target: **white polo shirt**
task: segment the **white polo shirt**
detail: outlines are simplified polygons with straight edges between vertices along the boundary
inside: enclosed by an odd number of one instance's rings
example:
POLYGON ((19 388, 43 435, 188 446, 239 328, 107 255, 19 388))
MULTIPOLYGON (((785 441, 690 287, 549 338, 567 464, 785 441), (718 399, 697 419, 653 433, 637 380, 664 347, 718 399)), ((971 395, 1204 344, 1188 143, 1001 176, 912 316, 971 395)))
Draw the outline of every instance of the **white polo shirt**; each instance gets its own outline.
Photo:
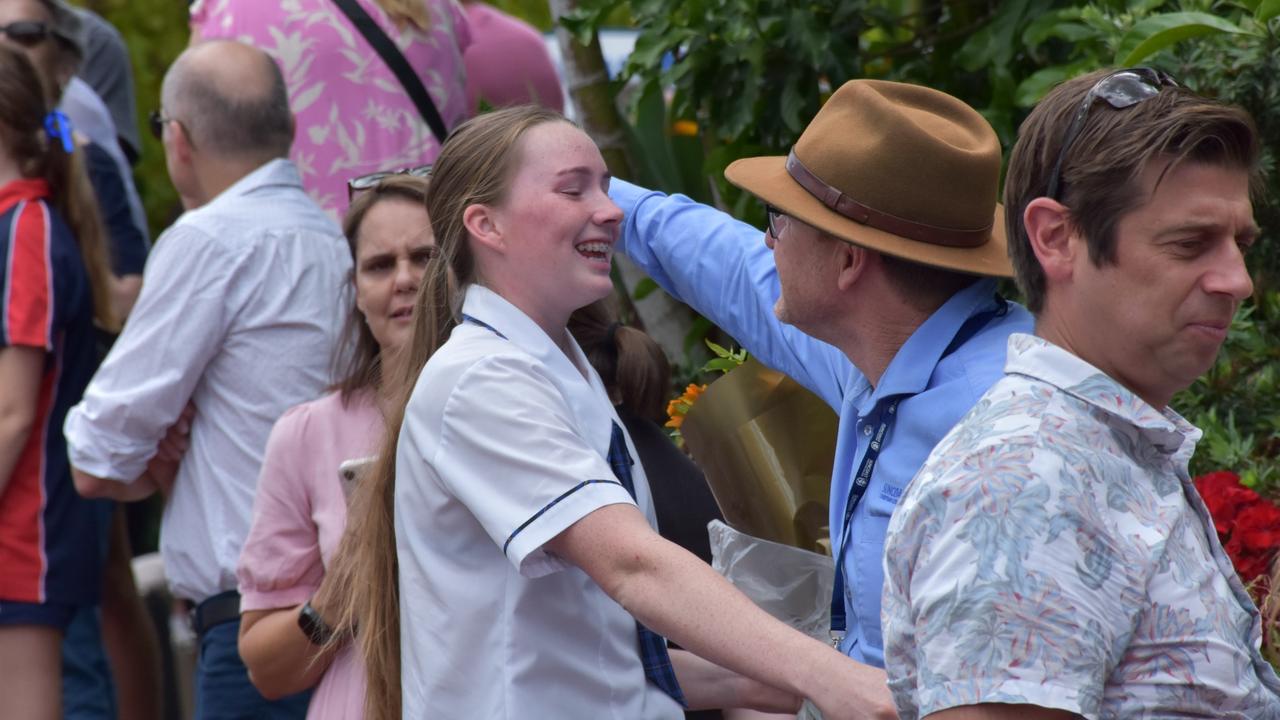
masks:
MULTIPOLYGON (((635 619, 582 571, 545 551, 542 545, 592 511, 610 504, 635 504, 606 461, 615 414, 602 383, 575 342, 570 360, 530 318, 492 291, 474 284, 467 292, 462 312, 469 318, 425 366, 409 402, 398 446, 395 515, 400 584, 403 709, 405 719, 446 717, 490 719, 541 717, 634 720, 683 717, 680 706, 645 678, 638 650, 635 619)), ((642 466, 631 466, 639 507, 656 526, 651 496, 642 466)), ((631 458, 638 456, 628 436, 631 458)))

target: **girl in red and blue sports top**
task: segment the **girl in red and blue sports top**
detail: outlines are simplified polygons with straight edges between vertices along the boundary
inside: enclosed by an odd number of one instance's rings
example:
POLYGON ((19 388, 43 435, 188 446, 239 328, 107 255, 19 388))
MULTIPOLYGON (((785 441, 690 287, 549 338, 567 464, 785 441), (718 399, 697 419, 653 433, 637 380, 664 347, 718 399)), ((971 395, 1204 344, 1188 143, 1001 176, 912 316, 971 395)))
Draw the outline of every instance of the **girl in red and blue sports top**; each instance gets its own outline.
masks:
POLYGON ((66 412, 81 396, 97 364, 94 325, 113 327, 107 296, 109 279, 101 225, 85 173, 74 155, 69 125, 59 113, 50 113, 37 71, 22 52, 0 43, 0 692, 6 717, 49 718, 61 717, 61 638, 76 606, 95 602, 101 583, 101 553, 94 515, 73 488, 62 427, 66 412))

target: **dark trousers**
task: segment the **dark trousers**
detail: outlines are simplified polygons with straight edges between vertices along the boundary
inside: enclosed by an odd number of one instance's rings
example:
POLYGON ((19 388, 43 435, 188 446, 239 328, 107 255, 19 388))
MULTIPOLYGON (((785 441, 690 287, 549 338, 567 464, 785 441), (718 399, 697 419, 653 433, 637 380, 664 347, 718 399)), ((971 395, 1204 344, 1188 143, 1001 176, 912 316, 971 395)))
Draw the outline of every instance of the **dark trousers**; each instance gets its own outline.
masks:
POLYGON ((247 670, 238 653, 237 644, 240 622, 236 620, 211 627, 201 637, 197 671, 195 697, 195 720, 304 720, 311 694, 310 690, 275 701, 267 701, 250 682, 247 670))

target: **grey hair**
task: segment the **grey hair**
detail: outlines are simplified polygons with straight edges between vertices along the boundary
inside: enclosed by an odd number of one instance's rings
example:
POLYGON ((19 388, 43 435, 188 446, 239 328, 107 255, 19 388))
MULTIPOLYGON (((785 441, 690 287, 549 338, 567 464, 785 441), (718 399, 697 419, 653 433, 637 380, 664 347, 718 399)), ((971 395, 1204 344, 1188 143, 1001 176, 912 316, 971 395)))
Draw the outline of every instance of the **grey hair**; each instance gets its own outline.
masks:
POLYGON ((182 123, 194 146, 202 151, 235 157, 265 160, 287 156, 293 141, 294 126, 284 79, 278 66, 267 54, 261 53, 263 79, 267 83, 248 82, 241 85, 231 95, 225 92, 214 75, 181 59, 172 68, 162 84, 166 113, 182 123))

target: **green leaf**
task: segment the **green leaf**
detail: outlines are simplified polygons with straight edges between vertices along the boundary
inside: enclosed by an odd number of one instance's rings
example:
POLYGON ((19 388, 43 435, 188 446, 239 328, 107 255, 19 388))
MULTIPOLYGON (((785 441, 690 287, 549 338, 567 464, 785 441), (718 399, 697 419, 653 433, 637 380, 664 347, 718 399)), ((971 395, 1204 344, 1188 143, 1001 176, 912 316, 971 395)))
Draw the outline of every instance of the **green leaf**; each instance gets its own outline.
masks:
POLYGON ((1073 42, 1098 35, 1096 30, 1079 22, 1080 12, 1079 8, 1066 8, 1042 15, 1028 24, 1022 35, 1022 43, 1029 48, 1035 48, 1054 37, 1073 42))
POLYGON ((638 301, 647 297, 655 291, 659 289, 659 285, 653 279, 646 277, 637 282, 632 294, 633 298, 638 301))
POLYGON ((732 356, 732 352, 720 345, 709 339, 704 339, 704 342, 711 351, 719 358, 728 358, 732 356))
POLYGON ((1265 23, 1280 15, 1280 0, 1264 0, 1258 4, 1255 14, 1255 19, 1260 23, 1265 23))
POLYGON ((1115 58, 1116 65, 1123 67, 1133 66, 1150 56, 1176 43, 1189 38, 1217 33, 1252 34, 1246 30, 1227 20, 1202 12, 1176 12, 1149 16, 1137 22, 1121 40, 1118 46, 1115 58))
POLYGON ((738 367, 740 364, 729 358, 716 358, 706 363, 703 367, 703 372, 717 372, 726 373, 738 367))
POLYGON ((1045 68, 1034 73, 1025 79, 1018 85, 1014 94, 1014 102, 1018 107, 1025 108, 1033 107, 1048 91, 1058 84, 1079 74, 1087 68, 1095 66, 1095 62, 1091 60, 1086 60, 1075 63, 1045 68))

